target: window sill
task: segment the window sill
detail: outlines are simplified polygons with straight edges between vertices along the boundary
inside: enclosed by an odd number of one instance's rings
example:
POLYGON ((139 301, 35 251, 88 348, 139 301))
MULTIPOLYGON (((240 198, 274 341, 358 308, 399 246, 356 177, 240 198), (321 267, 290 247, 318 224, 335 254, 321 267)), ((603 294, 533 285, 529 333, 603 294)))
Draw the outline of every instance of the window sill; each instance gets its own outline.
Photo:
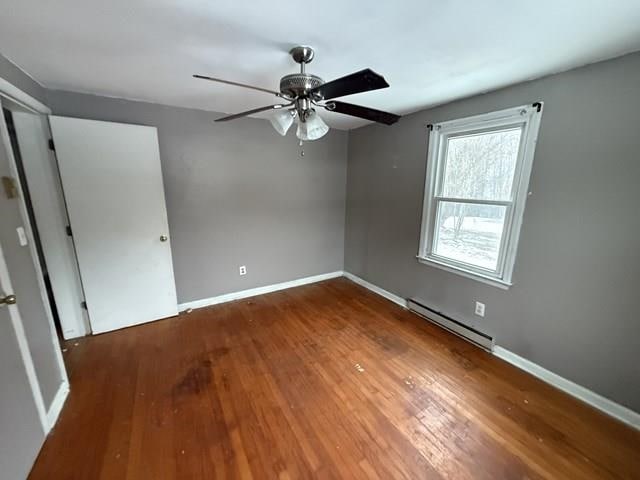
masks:
POLYGON ((417 256, 417 260, 421 263, 427 265, 452 273, 468 278, 493 286, 507 291, 512 285, 512 283, 492 277, 486 276, 473 271, 451 266, 433 259, 425 257, 417 256))

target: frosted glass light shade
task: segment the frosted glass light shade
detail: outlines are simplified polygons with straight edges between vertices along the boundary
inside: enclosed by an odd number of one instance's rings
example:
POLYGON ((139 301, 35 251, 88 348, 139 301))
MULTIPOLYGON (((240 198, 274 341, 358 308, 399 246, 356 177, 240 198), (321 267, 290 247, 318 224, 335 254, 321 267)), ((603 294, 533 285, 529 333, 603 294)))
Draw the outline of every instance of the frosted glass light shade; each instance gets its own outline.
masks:
POLYGON ((315 140, 324 136, 329 130, 329 128, 322 119, 315 111, 311 111, 304 123, 299 120, 296 134, 299 139, 304 141, 315 140))
POLYGON ((288 110, 277 110, 274 114, 270 116, 270 121, 274 128, 280 135, 285 136, 288 130, 291 126, 294 119, 292 113, 288 110))

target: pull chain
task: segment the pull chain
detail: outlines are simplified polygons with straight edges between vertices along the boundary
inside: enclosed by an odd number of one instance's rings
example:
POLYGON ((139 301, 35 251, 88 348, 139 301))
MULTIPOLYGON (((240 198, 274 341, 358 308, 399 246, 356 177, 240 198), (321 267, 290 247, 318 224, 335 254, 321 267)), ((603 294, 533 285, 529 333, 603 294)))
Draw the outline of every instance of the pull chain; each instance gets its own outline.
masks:
POLYGON ((299 142, 299 146, 301 147, 300 154, 301 157, 304 157, 305 153, 304 154, 304 149, 302 148, 303 146, 303 142, 301 139, 299 142))

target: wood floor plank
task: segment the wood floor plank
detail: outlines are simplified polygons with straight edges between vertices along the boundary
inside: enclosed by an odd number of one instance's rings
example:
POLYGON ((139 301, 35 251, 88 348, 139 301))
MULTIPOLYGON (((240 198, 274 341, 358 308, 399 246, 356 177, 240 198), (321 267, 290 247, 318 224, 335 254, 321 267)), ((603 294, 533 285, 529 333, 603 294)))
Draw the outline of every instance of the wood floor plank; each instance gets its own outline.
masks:
POLYGON ((30 479, 325 479, 640 479, 640 433, 351 282, 341 278, 202 309, 166 320, 66 343, 65 359, 71 378, 71 394, 55 428, 47 440, 31 472, 30 479))

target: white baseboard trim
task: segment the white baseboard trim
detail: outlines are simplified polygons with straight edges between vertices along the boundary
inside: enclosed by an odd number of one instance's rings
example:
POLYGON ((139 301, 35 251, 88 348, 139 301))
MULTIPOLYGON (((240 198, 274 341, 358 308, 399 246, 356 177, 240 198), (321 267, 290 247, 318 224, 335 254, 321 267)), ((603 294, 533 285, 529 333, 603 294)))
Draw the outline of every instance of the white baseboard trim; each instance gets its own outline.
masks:
POLYGON ((295 287, 322 281, 343 276, 344 271, 337 271, 328 273, 307 277, 285 282, 230 293, 208 298, 178 304, 178 309, 182 311, 190 308, 195 309, 246 298, 295 287))
POLYGON ((639 430, 640 430, 640 414, 600 395, 567 379, 548 370, 535 363, 528 360, 500 346, 495 346, 493 352, 494 355, 544 381, 603 412, 639 430))
POLYGON ((357 276, 345 271, 344 276, 350 280, 393 302, 399 305, 404 308, 407 308, 407 303, 406 299, 404 299, 369 282, 357 276))
POLYGON ((48 434, 55 425, 70 391, 68 382, 64 381, 60 386, 54 397, 48 410, 46 414, 46 419, 47 425, 45 434, 48 434))

